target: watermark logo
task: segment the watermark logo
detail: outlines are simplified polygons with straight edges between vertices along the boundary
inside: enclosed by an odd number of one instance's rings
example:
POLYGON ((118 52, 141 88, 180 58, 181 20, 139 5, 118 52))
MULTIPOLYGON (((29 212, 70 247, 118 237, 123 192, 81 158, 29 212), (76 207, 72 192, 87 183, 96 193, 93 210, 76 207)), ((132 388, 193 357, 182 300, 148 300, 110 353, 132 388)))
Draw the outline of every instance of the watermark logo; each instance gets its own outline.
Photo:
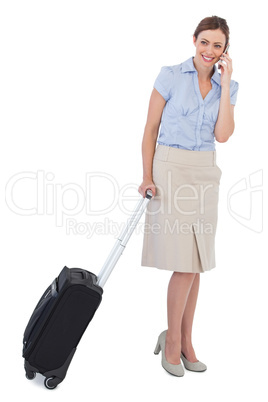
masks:
POLYGON ((131 183, 120 188, 119 184, 114 177, 104 172, 86 172, 84 185, 80 185, 76 183, 69 183, 63 184, 55 182, 55 175, 50 172, 47 173, 41 170, 36 172, 21 172, 16 174, 10 178, 6 185, 6 203, 9 209, 16 214, 23 216, 40 215, 50 215, 55 217, 55 223, 57 227, 62 227, 68 217, 78 216, 80 213, 84 213, 88 216, 99 216, 107 214, 113 210, 118 205, 125 214, 129 214, 128 204, 134 199, 138 200, 137 186, 131 183), (108 189, 106 194, 101 197, 99 196, 102 186, 108 189), (129 192, 135 190, 136 197, 130 197, 129 192))
POLYGON ((262 232, 263 228, 263 170, 261 169, 249 175, 248 178, 244 178, 235 183, 228 192, 227 199, 227 205, 230 215, 238 222, 245 227, 253 231, 258 233, 262 232))
MULTIPOLYGON (((115 208, 119 208, 122 213, 128 216, 132 214, 134 205, 140 198, 137 184, 129 183, 121 187, 115 178, 106 172, 86 172, 83 185, 75 183, 60 183, 56 182, 54 173, 40 170, 36 172, 20 172, 11 177, 6 184, 6 204, 13 213, 24 216, 39 215, 54 216, 56 227, 66 227, 66 234, 76 234, 83 235, 89 238, 94 234, 111 234, 115 236, 119 233, 121 224, 117 224, 105 217, 115 208), (92 217, 87 223, 85 217, 92 217), (73 218, 79 216, 79 221, 73 218), (104 187, 106 191, 101 192, 104 187), (83 221, 80 219, 84 215, 83 221)), ((210 212, 212 207, 216 210, 218 200, 219 182, 211 183, 181 184, 173 191, 171 172, 167 172, 165 190, 158 185, 154 203, 148 212, 149 215, 161 214, 171 216, 171 220, 167 222, 166 231, 171 233, 175 231, 181 233, 191 231, 194 220, 198 223, 194 230, 205 234, 212 230, 214 222, 206 222, 207 207, 210 212), (176 221, 176 226, 172 226, 174 222, 172 216, 175 212, 174 216, 185 217, 180 222, 176 221), (166 202, 162 201, 166 196, 166 202)), ((259 170, 236 182, 229 190, 227 196, 227 206, 229 214, 240 224, 257 233, 263 232, 263 170, 259 170)), ((215 214, 211 213, 212 219, 215 214)))
MULTIPOLYGON (((63 184, 55 182, 55 175, 50 172, 39 171, 35 172, 20 172, 11 177, 7 183, 6 188, 6 203, 10 210, 16 214, 25 216, 38 215, 55 215, 56 226, 62 226, 66 217, 76 216, 83 212, 88 216, 95 216, 106 215, 118 206, 123 213, 129 214, 132 211, 127 207, 128 201, 138 200, 140 196, 137 191, 137 184, 128 183, 121 188, 113 176, 103 172, 89 172, 85 174, 85 181, 83 186, 76 183, 69 183, 63 184), (108 189, 104 197, 100 197, 99 190, 103 185, 108 189), (134 189, 135 198, 133 195, 134 189), (130 194, 132 190, 132 196, 130 194)), ((218 185, 214 188, 213 184, 180 184, 172 195, 172 181, 171 172, 168 172, 166 180, 167 184, 167 206, 163 201, 165 194, 165 190, 159 186, 157 188, 157 194, 155 198, 160 200, 159 206, 156 210, 149 212, 152 214, 164 213, 170 215, 174 209, 181 215, 189 216, 195 215, 197 212, 204 216, 205 212, 206 200, 211 197, 211 192, 217 194, 218 185)))

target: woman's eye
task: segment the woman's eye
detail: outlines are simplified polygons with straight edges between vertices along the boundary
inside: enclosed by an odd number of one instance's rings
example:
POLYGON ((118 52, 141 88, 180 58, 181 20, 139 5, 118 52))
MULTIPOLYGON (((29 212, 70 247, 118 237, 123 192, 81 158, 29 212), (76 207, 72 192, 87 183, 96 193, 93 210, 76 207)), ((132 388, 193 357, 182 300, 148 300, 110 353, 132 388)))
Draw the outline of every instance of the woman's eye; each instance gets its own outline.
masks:
POLYGON ((206 45, 207 42, 203 41, 200 42, 204 45, 206 45))

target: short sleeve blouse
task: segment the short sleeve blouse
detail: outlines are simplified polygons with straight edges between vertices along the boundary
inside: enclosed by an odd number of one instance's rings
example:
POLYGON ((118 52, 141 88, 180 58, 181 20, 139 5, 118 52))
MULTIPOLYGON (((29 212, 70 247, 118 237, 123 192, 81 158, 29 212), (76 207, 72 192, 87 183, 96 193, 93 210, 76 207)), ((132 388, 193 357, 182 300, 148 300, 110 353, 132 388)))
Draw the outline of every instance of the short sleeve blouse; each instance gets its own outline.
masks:
MULTIPOLYGON (((198 80, 198 75, 193 63, 193 57, 180 64, 162 68, 154 83, 154 87, 162 96, 167 102, 163 111, 158 141, 159 144, 166 145, 189 150, 195 150, 204 151, 215 150, 215 140, 214 129, 218 116, 221 93, 220 74, 214 66, 214 73, 211 79, 212 88, 205 98, 203 99, 200 92, 198 80)), ((230 101, 232 105, 236 104, 237 96, 239 85, 236 81, 231 80, 230 87, 230 101)))

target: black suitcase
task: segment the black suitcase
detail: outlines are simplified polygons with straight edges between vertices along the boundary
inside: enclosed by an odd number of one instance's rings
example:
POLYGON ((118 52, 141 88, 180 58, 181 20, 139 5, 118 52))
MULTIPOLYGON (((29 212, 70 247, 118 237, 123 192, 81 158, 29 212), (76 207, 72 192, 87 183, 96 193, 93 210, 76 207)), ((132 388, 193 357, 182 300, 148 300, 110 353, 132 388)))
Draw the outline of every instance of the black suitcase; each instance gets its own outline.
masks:
POLYGON ((83 334, 94 315, 102 300, 103 287, 116 264, 147 205, 152 196, 150 189, 145 198, 141 199, 128 222, 117 240, 115 245, 103 266, 98 276, 84 269, 64 267, 59 275, 47 289, 37 304, 25 330, 23 340, 23 348, 24 366, 27 379, 34 379, 37 372, 45 376, 44 385, 49 389, 54 389, 64 379, 79 342, 83 334))
POLYGON ((77 345, 87 326, 93 317, 102 299, 102 288, 96 285, 97 277, 93 274, 85 270, 75 268, 71 269, 64 267, 62 271, 45 292, 38 303, 30 319, 25 331, 23 341, 23 356, 25 359, 25 364, 26 378, 33 379, 37 371, 45 376, 45 386, 50 389, 54 388, 64 379, 69 365, 76 350, 77 345))

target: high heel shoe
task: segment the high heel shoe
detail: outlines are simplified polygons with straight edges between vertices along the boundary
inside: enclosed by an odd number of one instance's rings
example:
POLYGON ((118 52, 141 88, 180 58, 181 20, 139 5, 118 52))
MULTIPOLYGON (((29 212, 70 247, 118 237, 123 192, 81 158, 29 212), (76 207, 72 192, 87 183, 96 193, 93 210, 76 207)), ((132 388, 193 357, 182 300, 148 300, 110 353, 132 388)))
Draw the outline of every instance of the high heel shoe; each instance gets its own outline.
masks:
POLYGON ((182 377, 184 374, 184 369, 182 364, 181 363, 176 365, 174 364, 169 363, 166 359, 165 353, 165 349, 166 335, 167 331, 164 331, 159 335, 158 340, 155 349, 154 353, 158 355, 161 349, 162 351, 162 366, 166 371, 175 376, 182 377))
POLYGON ((181 352, 181 358, 183 362, 185 368, 190 371, 198 372, 202 372, 207 370, 207 366, 203 363, 199 361, 194 363, 187 360, 185 356, 181 352))

